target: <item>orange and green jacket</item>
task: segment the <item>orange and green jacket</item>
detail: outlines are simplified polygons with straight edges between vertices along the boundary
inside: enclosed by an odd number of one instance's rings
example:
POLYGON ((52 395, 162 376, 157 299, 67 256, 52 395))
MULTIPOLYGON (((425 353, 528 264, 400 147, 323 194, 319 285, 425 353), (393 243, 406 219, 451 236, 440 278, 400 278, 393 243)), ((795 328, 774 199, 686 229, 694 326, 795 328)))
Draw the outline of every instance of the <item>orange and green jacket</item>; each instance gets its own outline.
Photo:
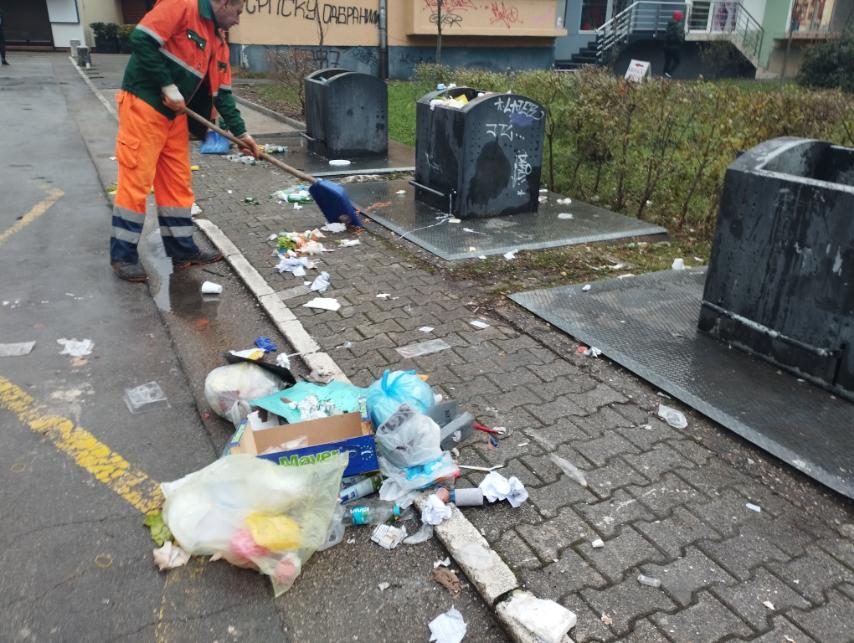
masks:
POLYGON ((162 103, 161 88, 174 83, 188 103, 206 79, 214 105, 230 131, 238 136, 247 131, 232 93, 228 45, 216 24, 209 0, 159 0, 153 9, 146 14, 131 34, 132 54, 124 74, 122 88, 142 99, 168 118, 173 119, 176 114, 162 103))

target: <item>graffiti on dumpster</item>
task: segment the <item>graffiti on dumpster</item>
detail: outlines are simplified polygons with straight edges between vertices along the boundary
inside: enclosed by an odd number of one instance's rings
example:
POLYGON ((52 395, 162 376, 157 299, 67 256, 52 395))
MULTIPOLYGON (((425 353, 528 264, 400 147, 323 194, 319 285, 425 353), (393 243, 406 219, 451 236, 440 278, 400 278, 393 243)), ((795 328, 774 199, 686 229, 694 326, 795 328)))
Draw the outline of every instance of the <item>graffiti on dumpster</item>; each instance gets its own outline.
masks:
POLYGON ((513 169, 512 182, 514 188, 517 188, 517 196, 527 196, 527 189, 518 189, 520 185, 527 185, 528 176, 532 173, 533 169, 528 160, 528 154, 526 151, 518 150, 515 153, 515 160, 513 169))

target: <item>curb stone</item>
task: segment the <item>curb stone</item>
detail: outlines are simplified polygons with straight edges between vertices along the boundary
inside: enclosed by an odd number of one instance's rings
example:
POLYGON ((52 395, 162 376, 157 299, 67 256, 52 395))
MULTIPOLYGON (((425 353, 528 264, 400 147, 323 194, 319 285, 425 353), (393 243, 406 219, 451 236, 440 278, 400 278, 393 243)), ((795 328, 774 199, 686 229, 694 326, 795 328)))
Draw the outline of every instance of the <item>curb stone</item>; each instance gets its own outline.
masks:
MULTIPOLYGON (((437 537, 464 572, 486 604, 495 610, 496 617, 516 643, 535 643, 538 638, 508 611, 507 604, 518 596, 534 596, 521 588, 515 575, 499 555, 458 508, 452 505, 452 517, 434 529, 437 537), (490 561, 486 566, 466 557, 472 544, 479 550, 476 555, 489 557, 490 561)), ((195 224, 224 256, 288 341, 315 375, 321 378, 350 381, 329 355, 319 350, 319 346, 284 303, 264 305, 263 297, 278 297, 270 286, 217 225, 207 219, 195 219, 195 224)), ((90 89, 113 117, 117 119, 116 111, 69 55, 70 60, 90 89)), ((255 109, 272 112, 271 117, 288 123, 285 117, 244 100, 239 100, 255 109)), ((555 605, 570 614, 575 615, 568 609, 555 605)), ((567 633, 563 641, 571 641, 567 633)), ((300 128, 305 125, 294 120, 300 128)))

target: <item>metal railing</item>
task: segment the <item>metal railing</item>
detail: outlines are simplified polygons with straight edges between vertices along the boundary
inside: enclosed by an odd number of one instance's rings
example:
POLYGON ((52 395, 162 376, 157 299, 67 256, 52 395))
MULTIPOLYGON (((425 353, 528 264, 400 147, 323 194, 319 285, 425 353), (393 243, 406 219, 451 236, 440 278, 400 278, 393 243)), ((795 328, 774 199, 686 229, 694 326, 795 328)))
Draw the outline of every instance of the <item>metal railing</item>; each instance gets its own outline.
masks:
POLYGON ((725 39, 733 43, 753 64, 757 64, 764 34, 762 26, 743 6, 739 0, 695 0, 691 6, 684 2, 661 2, 642 0, 632 4, 605 23, 596 30, 596 42, 597 54, 600 59, 617 46, 628 43, 632 35, 651 35, 655 37, 663 34, 674 11, 681 10, 686 17, 687 32, 694 35, 707 34, 709 39, 725 39))
POLYGON ((727 0, 694 0, 687 21, 689 34, 704 34, 710 36, 710 39, 724 39, 732 42, 753 64, 757 63, 764 35, 764 30, 759 21, 755 19, 739 1, 727 0))
POLYGON ((660 2, 641 0, 632 4, 605 23, 596 30, 597 53, 601 57, 615 46, 626 43, 631 35, 640 33, 651 34, 655 37, 659 34, 663 34, 674 11, 682 11, 684 16, 687 11, 687 4, 683 2, 660 2))

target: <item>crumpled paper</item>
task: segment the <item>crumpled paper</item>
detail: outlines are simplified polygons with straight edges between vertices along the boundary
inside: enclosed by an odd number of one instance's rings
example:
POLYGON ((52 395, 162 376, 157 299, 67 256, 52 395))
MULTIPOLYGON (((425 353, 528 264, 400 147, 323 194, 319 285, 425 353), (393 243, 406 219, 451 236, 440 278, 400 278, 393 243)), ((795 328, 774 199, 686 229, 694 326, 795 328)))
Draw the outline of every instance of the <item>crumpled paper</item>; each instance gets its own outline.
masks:
POLYGON ((325 298, 317 297, 302 305, 305 307, 333 311, 337 311, 341 308, 341 304, 334 298, 325 298))
POLYGON ((491 502, 502 500, 506 500, 515 508, 524 503, 528 498, 528 493, 523 484, 518 478, 514 476, 509 479, 506 478, 496 471, 491 471, 478 486, 485 496, 491 502))
POLYGON ((60 354, 69 355, 73 357, 80 357, 90 355, 94 347, 94 342, 89 339, 78 340, 75 338, 70 339, 60 338, 56 342, 64 347, 60 354))
POLYGON ((451 507, 446 504, 435 494, 431 494, 427 499, 422 509, 421 518, 423 523, 435 526, 450 518, 452 512, 451 507))
POLYGON ((429 641, 435 641, 438 643, 460 643, 466 634, 467 627, 460 612, 456 608, 452 607, 445 613, 441 614, 435 618, 429 623, 429 627, 431 634, 429 641))
POLYGON ((305 276, 306 270, 314 268, 314 263, 303 257, 296 257, 282 256, 277 266, 276 267, 279 273, 286 272, 291 272, 294 276, 299 277, 305 276))
POLYGON ((331 222, 333 223, 328 223, 320 228, 321 230, 326 231, 332 233, 338 233, 346 231, 346 225, 342 223, 338 222, 331 222))
POLYGON ((158 566, 160 571, 171 569, 183 566, 189 561, 190 555, 180 547, 171 541, 166 541, 162 547, 153 550, 154 561, 158 566))
POLYGON ((328 272, 323 271, 317 276, 311 285, 311 290, 316 291, 320 293, 325 293, 330 285, 330 277, 328 272))

